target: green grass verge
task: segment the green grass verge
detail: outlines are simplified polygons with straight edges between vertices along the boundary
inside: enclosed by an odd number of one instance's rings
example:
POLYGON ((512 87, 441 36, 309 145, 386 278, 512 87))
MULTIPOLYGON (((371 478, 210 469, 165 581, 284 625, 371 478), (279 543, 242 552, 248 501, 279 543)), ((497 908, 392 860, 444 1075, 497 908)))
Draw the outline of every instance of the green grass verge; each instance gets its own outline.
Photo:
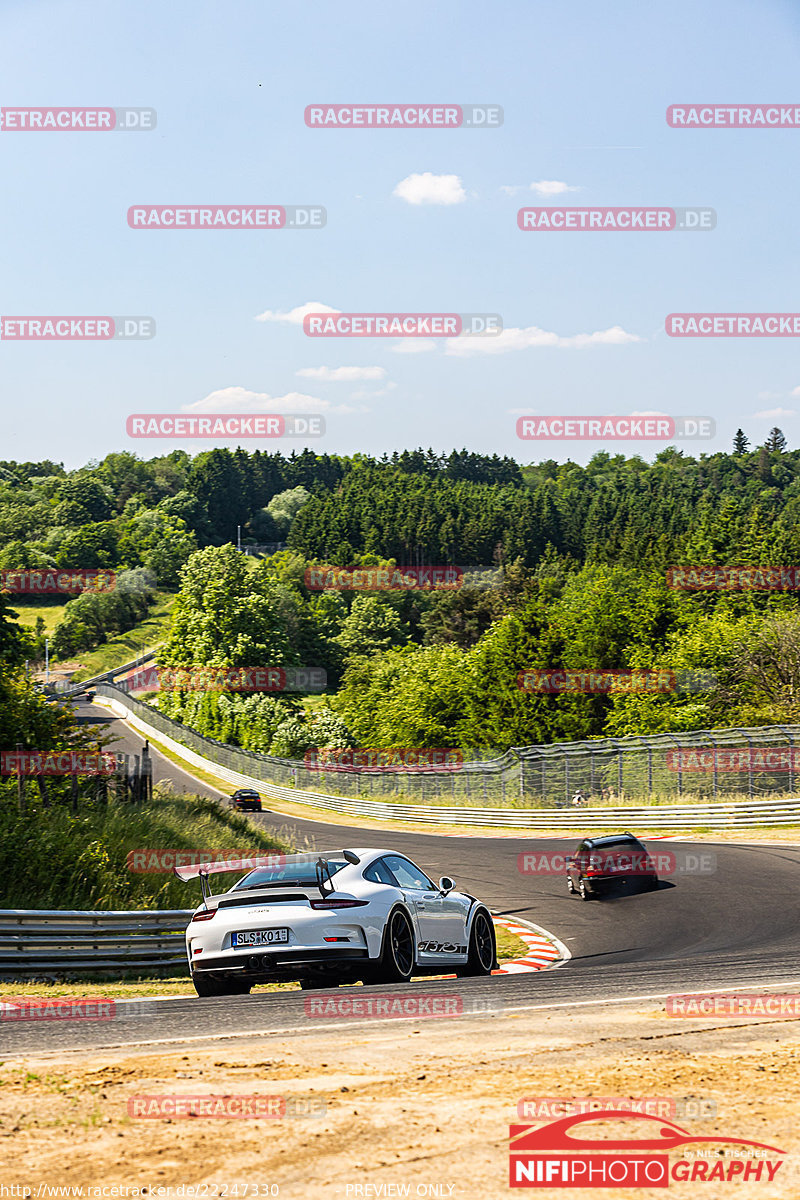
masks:
MULTIPOLYGON (((127 865, 128 851, 146 849, 290 851, 294 848, 209 798, 157 792, 152 802, 141 806, 111 802, 105 807, 84 800, 77 816, 60 804, 44 810, 39 800, 25 815, 18 812, 9 787, 0 792, 0 875, 3 881, 3 906, 21 908, 86 909, 193 908, 200 900, 200 883, 181 883, 173 874, 134 872, 127 865)), ((226 890, 237 876, 220 875, 219 890, 226 890)))
POLYGON ((528 953, 528 948, 526 944, 521 938, 504 927, 496 924, 495 929, 498 961, 501 963, 522 957, 528 953))
POLYGON ((9 598, 10 607, 18 616, 18 623, 31 631, 35 629, 37 620, 40 616, 45 621, 45 634, 51 637, 57 624, 61 620, 68 597, 64 597, 62 601, 32 602, 9 598))
POLYGON ((170 592, 158 592, 147 617, 130 630, 114 637, 93 651, 83 652, 79 655, 81 666, 73 677, 77 681, 105 672, 152 650, 164 637, 169 627, 175 594, 170 592))

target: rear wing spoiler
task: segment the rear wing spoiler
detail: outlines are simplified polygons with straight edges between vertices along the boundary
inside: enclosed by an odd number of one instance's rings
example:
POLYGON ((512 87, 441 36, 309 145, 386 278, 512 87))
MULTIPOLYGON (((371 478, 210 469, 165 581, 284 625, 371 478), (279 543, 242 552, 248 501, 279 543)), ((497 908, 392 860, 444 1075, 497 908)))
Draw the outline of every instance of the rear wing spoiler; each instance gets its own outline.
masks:
MULTIPOLYGON (((248 872, 259 867, 276 867, 285 865, 288 856, 281 854, 266 854, 243 858, 189 863, 173 866, 173 872, 177 878, 184 882, 200 878, 204 903, 211 893, 206 889, 210 875, 234 872, 248 872)), ((323 856, 308 855, 303 857, 315 862, 316 885, 323 896, 328 895, 335 890, 332 880, 333 873, 329 861, 323 856)), ((353 853, 352 857, 358 862, 358 858, 353 853)))
MULTIPOLYGON (((176 864, 173 869, 174 875, 183 882, 188 882, 197 878, 218 874, 233 872, 245 872, 260 867, 276 867, 285 864, 286 856, 282 854, 265 854, 248 857, 242 857, 234 859, 211 860, 199 862, 188 862, 184 864, 176 864)), ((193 857, 191 853, 187 853, 187 858, 193 857)))

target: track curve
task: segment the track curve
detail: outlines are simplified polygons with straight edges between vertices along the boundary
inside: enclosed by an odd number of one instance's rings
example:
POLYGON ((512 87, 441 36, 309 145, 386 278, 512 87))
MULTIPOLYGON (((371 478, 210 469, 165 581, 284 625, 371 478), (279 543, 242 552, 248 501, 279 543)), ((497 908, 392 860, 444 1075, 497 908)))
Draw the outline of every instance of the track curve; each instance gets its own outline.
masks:
MULTIPOLYGON (((532 850, 573 851, 576 838, 465 837, 405 831, 359 831, 350 826, 296 818, 265 810, 251 819, 276 830, 290 828, 314 850, 363 843, 388 844, 407 854, 435 877, 446 874, 485 900, 496 914, 531 921, 553 932, 569 949, 573 958, 560 969, 532 974, 457 981, 458 991, 478 1001, 490 998, 513 1010, 664 996, 673 992, 800 985, 800 847, 784 845, 668 842, 670 850, 712 852, 717 858, 713 874, 684 874, 653 892, 609 898, 585 905, 567 893, 563 876, 524 875, 517 870, 518 855, 532 850)), ((212 1000, 174 999, 147 1001, 148 1020, 116 1018, 112 1031, 100 1022, 0 1026, 0 1047, 17 1052, 200 1042, 309 1029, 301 992, 287 992, 212 1000)), ((81 720, 106 724, 119 749, 139 753, 143 739, 106 711, 85 703, 75 706, 81 720)), ((155 779, 170 779, 176 787, 213 796, 221 795, 154 751, 155 779)), ((454 989, 453 981, 426 982, 426 988, 454 989)), ((391 990, 400 993, 418 988, 413 984, 391 990)), ((382 990, 364 988, 362 996, 382 990)))

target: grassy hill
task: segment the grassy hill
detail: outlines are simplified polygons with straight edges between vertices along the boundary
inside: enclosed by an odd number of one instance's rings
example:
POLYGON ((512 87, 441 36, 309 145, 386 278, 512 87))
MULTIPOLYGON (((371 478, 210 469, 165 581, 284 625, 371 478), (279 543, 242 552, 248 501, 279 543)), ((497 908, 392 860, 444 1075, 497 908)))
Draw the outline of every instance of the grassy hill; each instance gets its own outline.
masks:
MULTIPOLYGON (((162 793, 145 805, 110 803, 107 807, 90 805, 74 816, 63 806, 44 809, 38 806, 23 816, 17 810, 13 785, 0 784, 0 876, 3 882, 3 907, 71 909, 192 908, 200 899, 200 884, 180 882, 173 874, 133 873, 126 864, 129 850, 148 849, 291 851, 291 847, 210 798, 162 793)), ((215 891, 229 887, 236 876, 215 876, 215 891)))

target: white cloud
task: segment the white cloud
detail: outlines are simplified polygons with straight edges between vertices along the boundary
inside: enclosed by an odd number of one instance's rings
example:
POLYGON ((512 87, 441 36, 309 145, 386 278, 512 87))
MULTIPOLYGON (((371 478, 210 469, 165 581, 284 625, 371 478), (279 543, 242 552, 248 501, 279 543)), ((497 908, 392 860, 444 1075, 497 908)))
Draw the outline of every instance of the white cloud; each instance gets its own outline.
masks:
POLYGON ((425 338, 409 338, 405 340, 397 342, 390 348, 392 352, 399 354, 409 354, 407 355, 426 353, 436 350, 436 344, 433 340, 425 338))
POLYGON ((439 205, 454 205, 466 201, 466 194, 460 178, 455 175, 437 175, 427 172, 420 174, 412 174, 398 183, 394 190, 393 195, 414 205, 430 204, 439 205))
POLYGON ((753 414, 753 418, 763 418, 768 419, 788 417, 793 417, 797 415, 796 410, 781 408, 779 407, 774 409, 760 411, 753 414))
POLYGON ((577 349, 598 345, 622 345, 642 341, 643 339, 627 332, 618 325, 602 331, 564 336, 532 326, 524 328, 506 328, 498 336, 478 337, 461 337, 448 339, 445 354, 463 357, 482 354, 492 355, 533 348, 551 347, 577 349))
POLYGON ((566 182, 553 180, 541 180, 530 183, 530 189, 542 197, 550 197, 581 190, 581 187, 568 185, 566 182))
POLYGON ((260 412, 283 413, 291 412, 332 411, 329 401, 297 392, 291 392, 279 397, 274 397, 267 393, 254 392, 239 386, 234 386, 213 391, 202 399, 183 406, 181 411, 203 413, 256 413, 260 412))
POLYGON ((800 386, 793 388, 789 395, 791 395, 796 397, 800 397, 800 386))
POLYGON ((393 382, 389 382, 385 387, 372 391, 361 389, 352 393, 350 398, 354 400, 371 399, 382 397, 390 393, 397 388, 397 384, 393 382))
POLYGON ((503 185, 500 189, 503 193, 509 196, 513 196, 519 193, 522 189, 522 185, 503 185))
POLYGON ((287 312, 282 312, 267 310, 256 316, 256 320, 262 322, 279 322, 302 326, 304 318, 308 313, 336 313, 342 311, 318 302, 307 302, 306 304, 295 308, 287 312))
POLYGON ((346 366, 334 368, 324 366, 299 369, 296 374, 302 377, 316 379, 322 382, 350 382, 376 380, 381 380, 386 376, 387 372, 385 368, 378 366, 359 367, 353 366, 346 366))

